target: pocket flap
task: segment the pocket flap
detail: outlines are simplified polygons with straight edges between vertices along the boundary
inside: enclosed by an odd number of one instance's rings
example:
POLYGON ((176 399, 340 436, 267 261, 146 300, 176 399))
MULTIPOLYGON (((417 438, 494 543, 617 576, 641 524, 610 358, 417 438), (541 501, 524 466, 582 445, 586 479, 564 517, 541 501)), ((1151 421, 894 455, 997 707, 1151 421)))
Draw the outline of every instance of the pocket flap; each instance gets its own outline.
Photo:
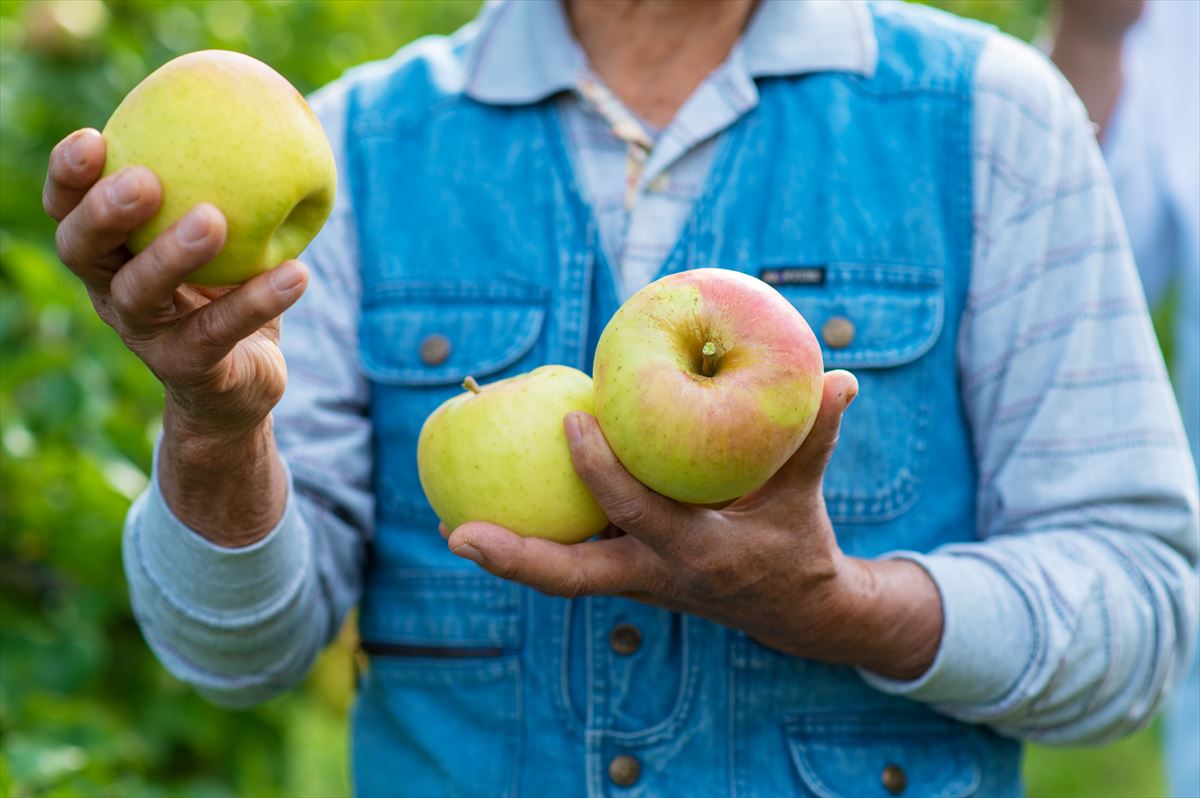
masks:
POLYGON ((964 798, 975 792, 981 782, 981 769, 975 755, 965 740, 961 726, 937 717, 894 713, 872 713, 857 715, 802 715, 787 720, 786 731, 793 761, 802 779, 811 791, 822 798, 894 798, 898 796, 929 798, 964 798))
POLYGON ((497 649, 512 651, 520 646, 520 590, 516 585, 486 574, 467 571, 401 571, 381 572, 377 570, 370 573, 359 620, 360 637, 365 641, 396 646, 497 649))
POLYGON ((461 383, 467 376, 484 377, 514 363, 533 347, 545 321, 547 292, 540 287, 509 283, 432 283, 411 281, 387 284, 373 290, 363 309, 360 355, 364 372, 372 381, 404 385, 443 385, 461 383))
POLYGON ((887 367, 900 365, 916 359, 932 348, 941 331, 944 317, 942 279, 941 272, 902 266, 879 264, 842 264, 830 264, 824 284, 815 286, 779 286, 778 290, 804 315, 821 345, 826 368, 887 367))

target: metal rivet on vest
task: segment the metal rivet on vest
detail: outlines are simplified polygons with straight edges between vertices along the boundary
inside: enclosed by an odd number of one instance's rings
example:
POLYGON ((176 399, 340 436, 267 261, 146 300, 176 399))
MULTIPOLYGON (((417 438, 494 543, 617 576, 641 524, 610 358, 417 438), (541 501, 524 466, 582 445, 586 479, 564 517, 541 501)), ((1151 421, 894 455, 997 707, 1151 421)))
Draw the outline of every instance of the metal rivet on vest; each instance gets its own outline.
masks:
POLYGON ((848 318, 841 316, 835 316, 826 321, 822 328, 822 336, 827 346, 833 349, 842 349, 848 347, 854 339, 855 331, 855 326, 848 318))
POLYGON ((450 340, 446 336, 439 334, 433 334, 428 336, 421 342, 419 352, 422 362, 429 366, 437 366, 443 364, 449 357, 451 350, 450 340))
POLYGON ((892 795, 899 795, 904 792, 907 786, 907 778, 903 769, 899 766, 895 764, 888 764, 884 768, 881 774, 881 782, 884 788, 892 795))
POLYGON ((616 653, 624 655, 631 655, 639 649, 642 641, 642 634, 636 626, 629 624, 619 624, 613 628, 610 634, 610 645, 616 653))
POLYGON ((629 755, 619 755, 612 760, 609 766, 609 777, 619 787, 629 787, 636 783, 640 775, 640 763, 636 757, 629 755))

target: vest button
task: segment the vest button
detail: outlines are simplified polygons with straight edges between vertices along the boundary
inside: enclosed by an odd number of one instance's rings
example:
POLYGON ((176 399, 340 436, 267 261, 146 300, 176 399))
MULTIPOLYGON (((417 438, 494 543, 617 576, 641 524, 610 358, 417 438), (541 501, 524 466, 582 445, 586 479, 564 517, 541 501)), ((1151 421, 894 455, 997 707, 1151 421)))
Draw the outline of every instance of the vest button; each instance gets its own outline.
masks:
POLYGON ((843 349, 850 345, 854 338, 855 332, 855 326, 848 318, 841 316, 835 316, 826 321, 822 328, 822 336, 826 344, 833 349, 843 349))
POLYGON ((616 653, 624 655, 631 655, 639 649, 642 641, 642 634, 636 626, 629 624, 619 624, 613 628, 610 634, 610 645, 616 653))
POLYGON ((907 779, 904 770, 899 766, 895 764, 888 764, 884 768, 881 774, 881 782, 884 788, 892 795, 899 795, 905 791, 907 784, 907 779))
POLYGON ((431 334, 421 342, 419 352, 420 358, 425 365, 436 366, 443 364, 449 357, 451 350, 450 340, 445 336, 440 334, 431 334))
POLYGON ((636 757, 629 755, 619 755, 612 760, 609 766, 609 775, 614 784, 621 787, 629 787, 636 783, 640 775, 640 763, 636 757))

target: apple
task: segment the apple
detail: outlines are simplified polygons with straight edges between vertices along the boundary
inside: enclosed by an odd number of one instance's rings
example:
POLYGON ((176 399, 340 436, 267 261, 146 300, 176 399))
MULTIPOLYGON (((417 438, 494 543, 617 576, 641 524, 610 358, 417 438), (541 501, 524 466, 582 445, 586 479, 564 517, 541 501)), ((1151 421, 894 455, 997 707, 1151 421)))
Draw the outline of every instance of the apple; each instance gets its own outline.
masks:
POLYGON ((199 202, 212 203, 224 213, 228 226, 225 246, 215 259, 189 276, 189 283, 212 286, 239 284, 287 259, 298 256, 321 228, 331 211, 337 183, 333 154, 318 120, 297 90, 271 67, 240 53, 214 50, 185 54, 165 64, 137 85, 118 106, 103 129, 107 150, 105 176, 135 163, 156 173, 163 187, 162 205, 152 219, 132 234, 127 245, 137 253, 199 202))
POLYGON ((594 361, 596 419, 615 454, 631 475, 658 493, 688 504, 713 505, 741 497, 765 483, 798 448, 814 424, 824 387, 821 349, 809 325, 789 301, 761 280, 736 271, 706 268, 669 275, 641 289, 619 308, 601 334, 594 361))
POLYGON ((603 530, 609 522, 573 467, 562 421, 569 411, 593 412, 593 381, 583 372, 564 366, 543 366, 530 372, 480 387, 471 377, 464 384, 467 392, 448 399, 427 418, 419 434, 417 458, 420 481, 430 505, 450 531, 467 521, 485 521, 501 525, 521 535, 568 543, 579 542, 603 530))

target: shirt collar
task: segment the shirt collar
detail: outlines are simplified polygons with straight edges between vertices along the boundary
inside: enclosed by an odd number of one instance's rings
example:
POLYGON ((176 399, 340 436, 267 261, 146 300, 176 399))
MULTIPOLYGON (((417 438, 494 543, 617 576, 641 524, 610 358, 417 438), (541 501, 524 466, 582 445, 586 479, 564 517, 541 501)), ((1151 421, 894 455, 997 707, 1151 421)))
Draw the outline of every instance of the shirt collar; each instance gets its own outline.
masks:
MULTIPOLYGON (((561 2, 545 3, 520 0, 488 0, 478 19, 477 35, 470 42, 465 57, 468 79, 465 94, 482 103, 505 105, 529 104, 574 87, 580 74, 587 68, 586 58, 571 33, 561 2)), ((870 12, 865 3, 842 0, 762 0, 739 44, 751 78, 797 75, 825 71, 843 71, 869 76, 875 72, 877 48, 870 12)))

